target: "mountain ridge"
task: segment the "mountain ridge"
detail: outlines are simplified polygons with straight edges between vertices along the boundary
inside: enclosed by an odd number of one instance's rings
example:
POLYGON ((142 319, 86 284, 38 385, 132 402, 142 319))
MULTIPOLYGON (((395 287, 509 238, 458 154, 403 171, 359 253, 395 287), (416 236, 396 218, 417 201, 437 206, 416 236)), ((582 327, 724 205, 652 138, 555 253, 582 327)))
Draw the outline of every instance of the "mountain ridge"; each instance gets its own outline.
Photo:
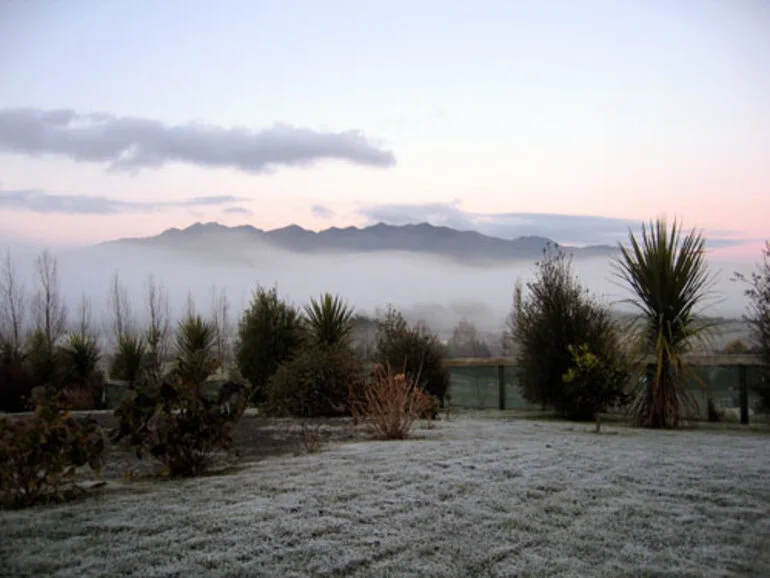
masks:
POLYGON ((381 222, 363 227, 332 227, 315 232, 294 224, 270 230, 263 230, 247 224, 231 227, 215 222, 197 222, 183 229, 169 228, 157 235, 148 237, 119 239, 100 244, 119 244, 164 245, 180 242, 184 244, 194 239, 216 236, 222 240, 229 235, 240 234, 246 237, 292 253, 369 253, 395 251, 436 255, 463 260, 501 261, 539 258, 550 243, 578 257, 608 256, 616 252, 618 248, 607 245, 594 245, 583 247, 562 245, 546 237, 530 235, 509 239, 486 235, 477 231, 456 229, 444 226, 437 226, 425 222, 403 225, 391 225, 381 222))

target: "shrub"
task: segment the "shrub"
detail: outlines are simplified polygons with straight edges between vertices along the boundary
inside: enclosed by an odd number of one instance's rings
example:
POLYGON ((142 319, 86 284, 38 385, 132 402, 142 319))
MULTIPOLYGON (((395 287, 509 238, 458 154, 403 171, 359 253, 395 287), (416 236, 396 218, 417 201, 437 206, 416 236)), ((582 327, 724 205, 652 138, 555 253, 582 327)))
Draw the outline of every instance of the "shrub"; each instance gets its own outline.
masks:
POLYGON ((0 470, 0 490, 4 506, 25 506, 52 501, 60 501, 72 496, 76 468, 87 465, 98 473, 103 465, 104 440, 101 428, 93 418, 75 418, 61 409, 58 395, 49 393, 46 400, 36 408, 34 417, 15 419, 6 417, 0 420, 0 463, 4 464, 0 470))
POLYGON ((724 352, 729 355, 735 355, 746 354, 750 352, 749 346, 741 339, 734 339, 728 343, 725 347, 724 352))
POLYGON ((248 396, 247 388, 230 383, 221 388, 216 400, 210 399, 203 386, 209 377, 220 365, 215 353, 215 326, 197 315, 191 314, 179 324, 176 337, 177 357, 175 368, 160 385, 148 381, 138 388, 130 392, 114 412, 121 422, 113 441, 128 437, 141 459, 146 451, 163 463, 171 477, 200 475, 210 466, 218 449, 229 453, 234 450, 230 432, 244 412, 248 396))
POLYGON ((116 351, 112 358, 109 372, 111 378, 126 381, 130 390, 144 383, 147 374, 148 360, 146 341, 140 336, 132 333, 125 333, 119 337, 116 351))
POLYGON ((609 363, 592 353, 585 344, 577 348, 570 346, 569 350, 572 356, 572 365, 562 378, 564 384, 562 393, 556 404, 556 409, 567 418, 577 420, 585 420, 594 419, 599 413, 612 407, 622 405, 626 398, 624 387, 628 378, 628 373, 609 363))
POLYGON ((32 375, 27 366, 25 354, 8 343, 0 344, 0 411, 9 412, 18 412, 28 410, 31 406, 32 391, 36 384, 32 375))
POLYGON ((387 311, 385 317, 378 326, 376 362, 383 366, 398 368, 411 381, 416 383, 429 394, 436 397, 442 408, 450 383, 450 374, 444 363, 444 349, 437 336, 420 324, 410 328, 401 313, 391 307, 387 311))
POLYGON ((41 386, 59 389, 62 384, 62 365, 56 348, 52 347, 43 331, 38 329, 33 332, 28 344, 26 351, 26 363, 35 386, 41 386))
POLYGON ((575 388, 568 394, 563 377, 569 370, 574 360, 569 347, 585 344, 591 352, 605 360, 617 359, 619 347, 618 332, 608 308, 595 301, 581 286, 572 273, 571 258, 558 249, 547 247, 543 258, 537 265, 535 280, 527 284, 528 293, 526 297, 517 286, 511 318, 511 335, 515 343, 518 380, 524 398, 543 407, 553 406, 565 415, 570 413, 570 397, 575 388))
POLYGON ((305 332, 298 310, 279 299, 275 288, 267 290, 259 286, 254 294, 250 305, 239 322, 238 337, 235 349, 236 364, 242 376, 251 384, 253 401, 260 403, 267 399, 268 381, 282 363, 293 358, 305 339, 305 332))
POLYGON ((288 415, 308 417, 337 415, 347 412, 346 402, 351 392, 360 390, 363 380, 363 372, 361 364, 356 355, 345 345, 322 345, 318 344, 303 348, 293 359, 282 364, 270 380, 268 407, 271 413, 279 415, 288 415))
POLYGON ((117 442, 126 437, 135 448, 137 457, 142 459, 146 451, 164 464, 170 477, 193 476, 202 474, 212 463, 218 449, 229 453, 235 451, 230 432, 242 415, 246 405, 247 395, 231 396, 227 399, 210 400, 200 389, 166 381, 159 386, 143 386, 129 392, 115 412, 120 421, 118 429, 112 439, 117 442))
POLYGON ((751 330, 750 337, 754 347, 762 357, 765 365, 761 369, 759 382, 754 390, 760 401, 760 408, 770 411, 770 242, 767 242, 762 252, 762 261, 748 279, 740 274, 736 276, 748 284, 745 294, 749 299, 748 313, 743 318, 749 323, 751 330))
POLYGON ((417 385, 403 373, 395 374, 389 367, 385 369, 378 365, 373 379, 366 387, 361 397, 353 401, 363 423, 370 423, 379 438, 390 440, 408 438, 415 421, 422 416, 430 414, 436 411, 437 400, 417 385))
POLYGON ((22 411, 36 407, 31 396, 36 387, 51 388, 64 393, 57 400, 69 409, 94 409, 99 405, 104 384, 103 374, 97 369, 99 354, 95 339, 78 335, 71 335, 62 346, 50 349, 42 332, 38 331, 33 334, 26 351, 8 344, 0 345, 0 409, 7 411, 22 411))
POLYGON ((192 314, 180 322, 176 334, 176 346, 177 358, 174 372, 180 382, 195 388, 202 388, 209 377, 221 367, 221 361, 217 356, 217 328, 213 322, 204 320, 201 316, 192 314))
POLYGON ((62 381, 64 385, 64 393, 62 399, 68 408, 82 410, 94 409, 100 406, 102 393, 104 388, 104 376, 98 369, 98 364, 101 358, 101 354, 95 337, 85 334, 73 334, 68 337, 66 344, 59 349, 58 358, 61 367, 62 381))

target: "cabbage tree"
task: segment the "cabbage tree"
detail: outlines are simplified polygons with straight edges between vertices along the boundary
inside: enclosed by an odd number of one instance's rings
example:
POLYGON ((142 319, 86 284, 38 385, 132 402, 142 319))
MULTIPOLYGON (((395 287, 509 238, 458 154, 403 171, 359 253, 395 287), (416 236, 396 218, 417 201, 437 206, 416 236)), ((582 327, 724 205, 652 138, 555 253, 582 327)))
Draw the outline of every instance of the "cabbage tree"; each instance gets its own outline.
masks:
POLYGON ((630 231, 628 247, 620 246, 621 254, 616 263, 618 277, 629 286, 634 296, 630 301, 639 312, 634 327, 640 353, 653 360, 646 379, 632 406, 635 424, 656 428, 677 428, 689 413, 697 409, 697 402, 687 387, 687 379, 694 375, 685 358, 697 345, 709 337, 712 326, 697 315, 709 296, 714 279, 706 260, 704 236, 694 229, 684 235, 677 221, 670 228, 664 218, 642 226, 640 238, 630 231))

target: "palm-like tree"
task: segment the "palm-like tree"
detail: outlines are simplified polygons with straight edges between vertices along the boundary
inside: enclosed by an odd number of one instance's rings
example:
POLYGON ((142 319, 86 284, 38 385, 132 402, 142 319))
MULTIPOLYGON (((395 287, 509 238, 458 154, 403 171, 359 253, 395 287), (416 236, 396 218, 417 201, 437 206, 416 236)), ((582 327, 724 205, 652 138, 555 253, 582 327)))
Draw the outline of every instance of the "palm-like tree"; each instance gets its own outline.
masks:
POLYGON ((74 385, 81 388, 86 388, 96 374, 101 355, 96 338, 87 334, 76 333, 69 336, 66 343, 62 346, 61 351, 67 374, 67 379, 74 385))
POLYGON ((353 308, 349 306, 337 296, 333 296, 329 293, 325 293, 318 301, 312 298, 309 305, 303 307, 312 333, 317 343, 321 345, 333 345, 347 342, 353 330, 353 308))
POLYGON ((699 319, 698 310, 710 294, 710 289, 714 279, 709 270, 704 251, 705 242, 702 234, 693 229, 682 237, 680 225, 675 222, 669 230, 665 219, 659 219, 648 226, 643 225, 640 240, 629 231, 629 248, 620 246, 621 256, 616 263, 618 277, 629 285, 635 297, 629 301, 639 310, 638 322, 635 326, 642 354, 654 356, 654 368, 649 371, 644 388, 632 407, 637 425, 660 428, 677 427, 688 411, 697 408, 697 403, 686 387, 686 379, 694 374, 686 363, 685 355, 691 352, 694 344, 707 338, 712 326, 699 319))
POLYGON ((213 322, 204 320, 200 315, 188 315, 188 317, 180 322, 176 334, 177 364, 176 373, 182 383, 197 389, 203 386, 206 381, 220 366, 220 361, 217 357, 217 328, 213 322))
POLYGON ((145 378, 147 363, 147 346, 145 341, 142 337, 129 332, 124 334, 119 338, 116 351, 111 361, 110 368, 110 376, 115 379, 126 381, 130 389, 134 389, 145 378))

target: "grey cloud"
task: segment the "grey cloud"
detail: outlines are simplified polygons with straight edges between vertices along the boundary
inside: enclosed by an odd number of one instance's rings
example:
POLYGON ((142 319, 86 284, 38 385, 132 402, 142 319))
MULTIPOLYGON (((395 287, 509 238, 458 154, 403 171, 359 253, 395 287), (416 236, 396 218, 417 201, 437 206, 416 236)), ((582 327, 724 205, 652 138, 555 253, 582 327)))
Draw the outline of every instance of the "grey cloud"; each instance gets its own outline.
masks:
POLYGON ((152 202, 116 200, 101 196, 73 195, 53 195, 40 190, 28 189, 30 190, 0 191, 0 209, 7 209, 24 210, 37 213, 81 214, 102 215, 126 213, 140 213, 153 212, 169 208, 215 206, 241 202, 243 198, 230 195, 195 197, 178 201, 152 202))
POLYGON ((223 209, 223 212, 229 214, 236 214, 250 216, 254 214, 252 211, 244 207, 235 206, 233 207, 227 207, 223 209))
MULTIPOLYGON (((447 203, 405 204, 387 204, 366 206, 358 211, 371 223, 380 221, 397 225, 422 222, 445 226, 460 230, 473 230, 489 235, 508 239, 532 235, 548 237, 560 243, 580 245, 597 244, 614 244, 627 238, 629 229, 638 230, 643 221, 608 217, 538 213, 502 213, 498 214, 478 213, 463 210, 459 205, 459 200, 447 203)), ((715 248, 741 245, 753 241, 739 238, 739 232, 726 230, 708 230, 708 247, 715 248)))
POLYGON ((42 110, 31 108, 0 109, 0 151, 31 156, 47 154, 65 156, 77 161, 104 163, 113 171, 131 171, 144 168, 157 168, 174 161, 205 167, 233 167, 248 173, 260 173, 278 166, 301 166, 325 159, 337 159, 368 166, 387 167, 396 164, 393 152, 375 146, 360 131, 322 132, 280 124, 258 131, 242 128, 225 128, 197 123, 181 125, 167 125, 155 120, 133 117, 121 117, 105 114, 83 114, 70 110, 42 110))
POLYGON ((319 204, 315 204, 311 207, 311 211, 313 215, 319 218, 326 219, 332 218, 335 214, 333 210, 328 207, 324 205, 319 204))

